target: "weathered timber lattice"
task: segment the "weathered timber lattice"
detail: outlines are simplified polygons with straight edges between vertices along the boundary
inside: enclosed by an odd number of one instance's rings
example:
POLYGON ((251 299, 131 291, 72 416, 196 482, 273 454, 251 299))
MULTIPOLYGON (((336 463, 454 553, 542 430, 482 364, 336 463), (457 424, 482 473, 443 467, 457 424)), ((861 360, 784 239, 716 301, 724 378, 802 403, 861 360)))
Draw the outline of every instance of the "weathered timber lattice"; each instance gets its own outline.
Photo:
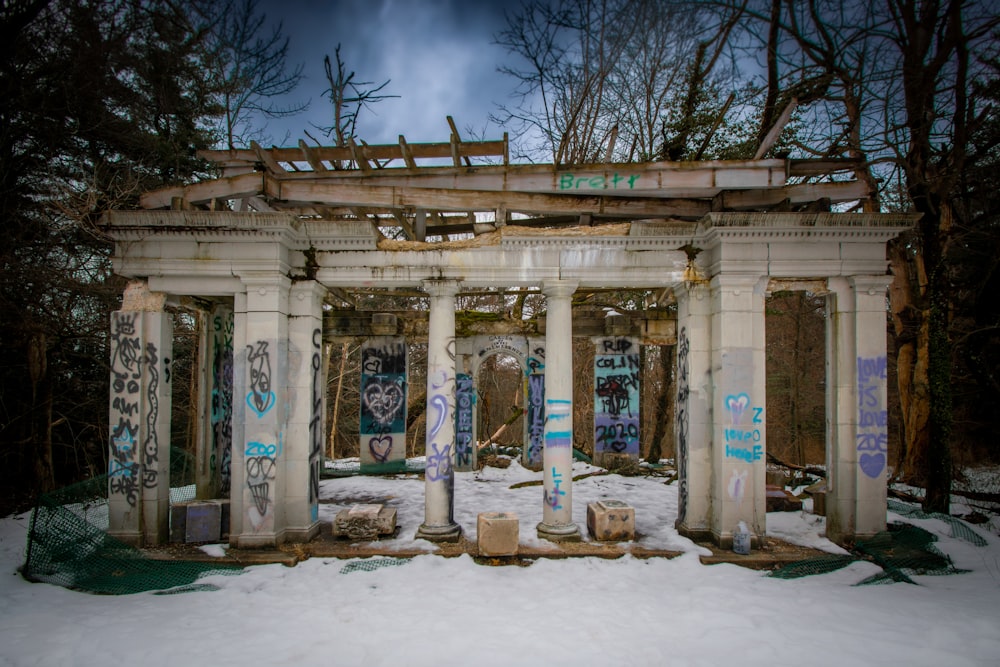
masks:
MULTIPOLYGON (((524 462, 544 471, 538 534, 552 540, 580 539, 572 517, 573 337, 589 337, 597 347, 593 371, 594 433, 604 457, 637 456, 636 436, 646 418, 638 413, 638 349, 645 344, 675 345, 678 383, 674 419, 681 502, 675 525, 684 534, 728 546, 741 520, 758 540, 764 535, 766 452, 764 298, 771 289, 805 288, 827 300, 827 391, 828 535, 844 543, 885 529, 885 342, 887 271, 885 243, 913 224, 909 215, 862 212, 870 194, 854 160, 801 160, 575 165, 510 165, 504 141, 463 143, 455 135, 448 143, 375 146, 261 148, 203 153, 222 170, 219 179, 144 194, 142 211, 111 211, 103 226, 116 243, 115 270, 132 280, 132 296, 111 324, 119 338, 130 321, 159 322, 165 300, 196 296, 220 323, 206 359, 205 422, 199 497, 227 493, 231 506, 230 542, 240 547, 308 540, 317 534, 317 478, 324 426, 322 341, 365 341, 360 442, 369 467, 398 466, 409 380, 406 341, 427 342, 425 517, 417 535, 432 540, 456 540, 454 474, 475 464, 475 385, 481 362, 496 352, 514 356, 524 375, 524 462), (456 323, 455 299, 481 293, 544 297, 545 315, 529 322, 514 313, 472 325, 456 323), (586 306, 596 294, 631 289, 646 294, 644 309, 597 317, 586 306), (407 312, 384 313, 377 306, 387 294, 414 304, 407 312)), ((157 458, 120 438, 109 443, 115 464, 112 532, 137 543, 161 540, 157 458)), ((137 391, 109 397, 113 416, 150 426, 165 409, 150 386, 156 350, 169 349, 169 330, 156 325, 157 338, 122 345, 117 372, 139 373, 137 391)))

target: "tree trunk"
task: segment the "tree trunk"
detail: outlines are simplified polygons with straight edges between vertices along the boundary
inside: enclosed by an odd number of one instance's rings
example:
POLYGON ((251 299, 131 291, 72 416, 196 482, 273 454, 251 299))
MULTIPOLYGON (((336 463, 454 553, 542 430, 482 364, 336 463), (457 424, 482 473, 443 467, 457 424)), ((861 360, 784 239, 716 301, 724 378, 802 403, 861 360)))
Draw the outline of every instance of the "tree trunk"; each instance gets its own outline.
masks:
POLYGON ((915 241, 907 236, 889 243, 889 255, 893 278, 890 288, 892 317, 897 349, 897 381, 901 411, 902 430, 896 475, 909 484, 923 487, 926 483, 925 471, 929 437, 930 401, 928 375, 928 320, 926 312, 921 306, 922 294, 926 288, 926 277, 921 256, 910 249, 915 241))
MULTIPOLYGON (((671 397, 672 383, 667 381, 671 375, 672 357, 666 346, 659 346, 660 371, 659 402, 657 412, 660 417, 654 420, 655 426, 651 446, 646 461, 653 464, 658 463, 662 456, 662 442, 666 435, 668 416, 672 414, 671 407, 671 397)), ((644 363, 641 368, 646 368, 644 363)))

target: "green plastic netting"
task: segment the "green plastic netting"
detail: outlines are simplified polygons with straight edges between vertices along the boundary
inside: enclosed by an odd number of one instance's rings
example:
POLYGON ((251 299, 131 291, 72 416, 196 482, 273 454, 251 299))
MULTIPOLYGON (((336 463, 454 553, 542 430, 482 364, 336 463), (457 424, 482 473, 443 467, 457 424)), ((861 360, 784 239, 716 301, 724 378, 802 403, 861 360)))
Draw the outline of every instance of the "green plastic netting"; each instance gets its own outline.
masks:
MULTIPOLYGON (((215 589, 211 584, 195 584, 198 578, 207 574, 237 574, 243 570, 234 565, 149 559, 143 552, 108 535, 107 476, 101 476, 39 497, 31 519, 27 540, 26 560, 21 572, 26 579, 54 584, 91 593, 119 595, 149 591, 180 592, 215 589)), ((188 475, 193 471, 188 453, 181 450, 171 450, 171 501, 190 499, 188 475)))
POLYGON ((867 585, 900 582, 913 584, 912 576, 943 575, 968 572, 954 567, 949 558, 932 545, 937 539, 932 533, 917 526, 901 523, 893 523, 884 531, 867 540, 860 541, 855 544, 850 555, 831 555, 801 561, 784 566, 771 572, 770 576, 783 579, 790 579, 831 572, 861 560, 872 562, 882 568, 881 572, 865 579, 855 585, 867 585))

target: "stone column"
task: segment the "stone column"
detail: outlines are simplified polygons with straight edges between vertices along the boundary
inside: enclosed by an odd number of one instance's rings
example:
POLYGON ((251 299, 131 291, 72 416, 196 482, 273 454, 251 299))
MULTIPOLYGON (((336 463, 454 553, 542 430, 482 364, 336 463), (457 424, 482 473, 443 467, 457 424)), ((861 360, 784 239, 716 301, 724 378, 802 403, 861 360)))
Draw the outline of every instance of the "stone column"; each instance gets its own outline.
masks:
POLYGON ((234 352, 232 362, 233 391, 231 409, 231 468, 229 497, 230 501, 230 544, 235 547, 239 547, 239 538, 243 534, 246 514, 244 502, 244 491, 246 483, 244 447, 248 406, 245 399, 247 394, 246 372, 247 326, 247 306, 248 298, 245 291, 234 294, 232 343, 234 352))
POLYGON ((314 281, 301 281, 293 284, 290 291, 288 333, 289 341, 288 414, 285 441, 286 507, 286 537, 293 542, 306 542, 319 532, 318 512, 320 475, 322 471, 325 434, 325 401, 326 389, 324 355, 322 336, 322 304, 327 289, 314 281))
POLYGON ((755 275, 738 274, 732 275, 720 274, 711 279, 712 305, 711 351, 713 372, 712 491, 711 528, 714 541, 725 549, 731 547, 733 533, 743 520, 752 534, 752 543, 758 546, 766 531, 766 459, 765 292, 768 278, 755 275))
POLYGON ((545 419, 543 457, 543 520, 537 527, 538 536, 553 541, 577 541, 581 539, 580 528, 572 521, 573 402, 572 316, 571 299, 577 287, 577 282, 557 280, 543 283, 542 291, 546 298, 545 419))
POLYGON ((886 527, 887 413, 886 385, 887 373, 885 296, 889 281, 888 276, 856 276, 829 279, 831 294, 828 300, 827 404, 828 426, 827 467, 828 471, 827 536, 833 541, 843 544, 883 531, 886 527))
POLYGON ((234 370, 234 311, 229 305, 216 305, 210 314, 210 322, 212 347, 211 366, 212 387, 211 394, 211 421, 213 444, 213 450, 216 455, 215 473, 217 480, 217 494, 223 498, 228 498, 231 489, 233 446, 233 417, 234 399, 233 392, 234 370))
POLYGON ((286 524, 286 499, 285 446, 288 397, 287 387, 288 369, 288 301, 290 281, 287 277, 268 273, 240 276, 246 286, 245 346, 234 353, 242 359, 243 372, 240 382, 240 390, 234 400, 243 404, 243 434, 238 446, 234 442, 234 465, 242 468, 242 486, 234 489, 234 495, 242 495, 240 533, 230 538, 240 547, 274 546, 284 541, 286 524))
POLYGON ((216 498, 218 491, 218 455, 213 426, 215 407, 213 403, 215 392, 215 378, 213 373, 214 347, 214 333, 212 329, 210 313, 198 309, 196 316, 199 335, 198 339, 196 407, 196 438, 195 469, 196 498, 200 500, 216 498))
POLYGON ((171 316, 163 311, 166 294, 150 292, 144 281, 134 281, 126 289, 121 310, 111 314, 111 371, 109 467, 109 534, 133 545, 155 545, 167 542, 169 509, 169 448, 170 442, 172 326, 171 316))
POLYGON ((428 349, 426 425, 425 515, 425 519, 415 537, 437 542, 458 541, 463 530, 454 520, 454 475, 456 383, 455 340, 455 298, 460 284, 453 280, 429 280, 423 282, 423 288, 430 298, 428 349))
POLYGON ((712 418, 711 329, 711 302, 707 284, 703 282, 689 282, 674 288, 678 306, 677 324, 675 429, 674 436, 679 481, 677 529, 684 536, 697 540, 711 540, 710 518, 711 500, 713 423, 712 418))

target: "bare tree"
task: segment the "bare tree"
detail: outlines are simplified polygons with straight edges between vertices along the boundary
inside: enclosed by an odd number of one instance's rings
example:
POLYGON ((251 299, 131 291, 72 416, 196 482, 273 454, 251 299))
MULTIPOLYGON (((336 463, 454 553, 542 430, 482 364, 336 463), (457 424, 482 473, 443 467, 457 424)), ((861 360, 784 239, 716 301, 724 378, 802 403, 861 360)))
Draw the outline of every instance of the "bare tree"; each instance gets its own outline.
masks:
POLYGON ((339 43, 335 50, 335 70, 328 54, 324 59, 324 67, 329 87, 324 93, 330 100, 333 110, 333 122, 331 126, 319 128, 329 137, 333 138, 338 146, 346 146, 348 139, 356 136, 356 129, 359 115, 363 109, 370 109, 371 105, 380 101, 399 96, 380 93, 391 81, 387 80, 377 85, 372 82, 355 80, 355 71, 348 72, 340 54, 341 47, 339 43))
POLYGON ((952 198, 965 167, 970 133, 986 119, 970 94, 973 86, 991 73, 985 64, 997 54, 997 43, 993 35, 1000 20, 985 2, 888 0, 881 3, 812 1, 800 3, 758 5, 747 15, 772 28, 770 35, 783 34, 790 38, 775 58, 786 68, 784 89, 791 91, 815 81, 809 120, 829 119, 834 133, 817 132, 798 145, 808 154, 859 157, 883 177, 883 202, 922 214, 914 233, 896 242, 890 250, 893 267, 893 320, 896 332, 899 386, 904 430, 904 466, 909 480, 927 486, 926 508, 947 512, 951 474, 950 454, 952 421, 952 344, 950 337, 952 267, 947 259, 961 223, 952 198))
POLYGON ((540 143, 555 163, 575 164, 615 160, 652 160, 661 152, 665 120, 671 124, 671 141, 682 127, 683 143, 692 132, 689 121, 696 111, 702 112, 710 126, 723 102, 716 97, 724 75, 717 66, 739 12, 728 12, 718 26, 708 23, 708 12, 651 0, 564 0, 554 3, 533 1, 507 17, 507 25, 495 38, 516 58, 514 63, 500 68, 519 82, 516 104, 501 107, 492 120, 513 128, 525 141, 540 143))
POLYGON ((266 14, 258 12, 258 0, 228 0, 212 6, 206 17, 210 24, 212 50, 211 73, 219 90, 219 103, 222 113, 222 131, 226 147, 232 149, 238 144, 247 145, 251 139, 261 138, 264 130, 259 124, 259 118, 276 118, 294 115, 306 110, 308 103, 289 104, 286 97, 296 88, 302 77, 302 64, 297 65, 290 69, 287 62, 289 39, 283 36, 281 22, 268 29, 266 14))

